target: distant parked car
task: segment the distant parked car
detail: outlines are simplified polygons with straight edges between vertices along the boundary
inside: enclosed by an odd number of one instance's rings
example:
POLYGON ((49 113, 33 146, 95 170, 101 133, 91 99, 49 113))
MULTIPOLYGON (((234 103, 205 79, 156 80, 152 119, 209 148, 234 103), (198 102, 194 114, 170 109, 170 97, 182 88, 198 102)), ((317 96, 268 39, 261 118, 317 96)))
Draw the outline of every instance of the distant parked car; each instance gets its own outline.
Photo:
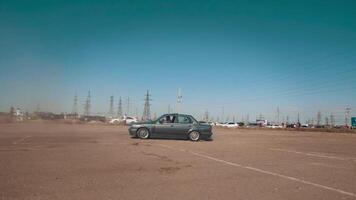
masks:
POLYGON ((121 118, 114 118, 110 120, 109 123, 111 124, 115 124, 124 123, 124 120, 121 118))
POLYGON ((138 119, 136 117, 124 116, 121 118, 114 118, 109 121, 110 124, 117 124, 122 123, 128 125, 132 124, 133 123, 138 122, 138 119))
POLYGON ((215 121, 215 126, 219 127, 223 127, 224 125, 224 123, 216 122, 215 121))
POLYGON ((306 128, 310 127, 309 126, 309 124, 302 124, 301 127, 306 128))
POLYGON ((126 125, 130 125, 130 124, 138 122, 138 119, 136 117, 124 116, 123 120, 124 120, 126 125))
POLYGON ((284 127, 280 125, 276 125, 272 124, 273 125, 267 125, 267 128, 273 128, 274 129, 278 128, 282 128, 284 127))
POLYGON ((157 120, 144 122, 134 123, 130 126, 129 130, 129 134, 133 137, 137 137, 142 139, 153 138, 176 138, 189 139, 193 141, 197 141, 201 139, 207 139, 211 138, 212 134, 212 126, 208 124, 204 123, 199 123, 194 117, 190 115, 180 114, 165 114, 158 118, 157 120))
POLYGON ((228 122, 230 123, 226 123, 222 126, 224 127, 231 128, 235 128, 239 127, 239 124, 232 122, 228 122))

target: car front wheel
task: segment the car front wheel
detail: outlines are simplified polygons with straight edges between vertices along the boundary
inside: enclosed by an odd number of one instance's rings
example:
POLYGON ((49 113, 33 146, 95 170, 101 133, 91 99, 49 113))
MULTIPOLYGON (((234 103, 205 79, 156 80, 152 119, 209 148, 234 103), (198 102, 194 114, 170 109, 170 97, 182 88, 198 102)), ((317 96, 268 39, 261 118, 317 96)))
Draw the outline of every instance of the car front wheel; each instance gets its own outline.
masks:
POLYGON ((137 132, 137 136, 142 139, 147 139, 149 137, 149 133, 148 129, 144 128, 140 128, 137 132))
POLYGON ((196 131, 193 131, 189 133, 189 139, 192 141, 198 141, 200 138, 200 133, 196 131))

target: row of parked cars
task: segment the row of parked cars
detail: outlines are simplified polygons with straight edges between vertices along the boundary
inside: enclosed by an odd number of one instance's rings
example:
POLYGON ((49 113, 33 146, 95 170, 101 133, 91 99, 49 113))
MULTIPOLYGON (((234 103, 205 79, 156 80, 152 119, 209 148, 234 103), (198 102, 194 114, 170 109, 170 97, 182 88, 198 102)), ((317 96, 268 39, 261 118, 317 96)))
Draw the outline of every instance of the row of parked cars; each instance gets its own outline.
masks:
POLYGON ((121 124, 130 125, 139 121, 138 120, 136 117, 124 116, 121 118, 113 118, 109 120, 109 123, 112 124, 121 124))

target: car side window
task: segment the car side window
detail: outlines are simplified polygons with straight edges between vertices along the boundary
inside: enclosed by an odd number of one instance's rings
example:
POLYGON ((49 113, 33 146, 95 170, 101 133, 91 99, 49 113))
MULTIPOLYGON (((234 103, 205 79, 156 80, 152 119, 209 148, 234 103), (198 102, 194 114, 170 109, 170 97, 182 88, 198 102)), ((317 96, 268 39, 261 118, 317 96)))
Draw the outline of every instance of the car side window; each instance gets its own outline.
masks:
POLYGON ((187 116, 178 116, 178 122, 182 124, 188 124, 192 123, 192 120, 187 116))
POLYGON ((161 124, 172 123, 177 123, 177 119, 175 115, 166 115, 159 119, 159 121, 161 124))

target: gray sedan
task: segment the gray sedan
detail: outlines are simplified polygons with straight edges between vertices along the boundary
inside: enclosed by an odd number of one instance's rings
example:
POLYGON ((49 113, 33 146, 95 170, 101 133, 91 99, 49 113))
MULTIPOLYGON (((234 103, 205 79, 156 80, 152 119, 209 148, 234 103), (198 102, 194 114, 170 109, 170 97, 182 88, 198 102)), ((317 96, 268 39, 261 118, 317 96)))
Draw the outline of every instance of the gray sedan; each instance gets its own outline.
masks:
POLYGON ((180 114, 166 114, 159 117, 156 121, 141 122, 132 124, 129 129, 129 134, 133 137, 137 137, 142 139, 153 138, 172 138, 189 139, 193 141, 197 141, 201 139, 210 139, 212 135, 212 126, 208 124, 204 123, 200 123, 190 115, 180 114))

